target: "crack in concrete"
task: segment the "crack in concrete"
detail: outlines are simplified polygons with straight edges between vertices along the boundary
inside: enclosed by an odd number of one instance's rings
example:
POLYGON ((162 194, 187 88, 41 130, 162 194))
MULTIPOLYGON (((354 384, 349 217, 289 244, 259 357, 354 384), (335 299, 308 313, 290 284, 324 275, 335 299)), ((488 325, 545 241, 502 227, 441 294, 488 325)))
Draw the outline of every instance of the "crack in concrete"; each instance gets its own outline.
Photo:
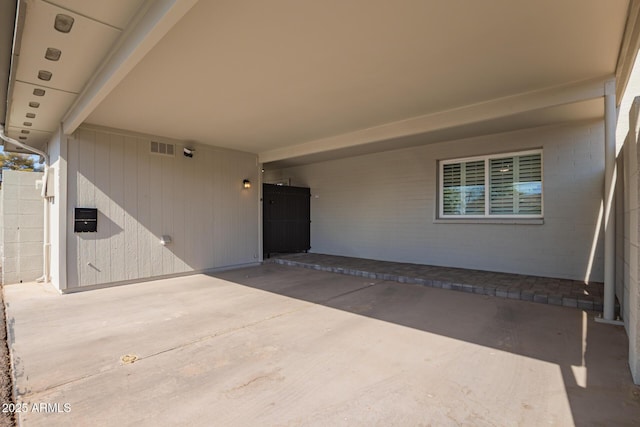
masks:
MULTIPOLYGON (((133 364, 167 353, 191 346, 202 342, 252 327, 261 323, 276 319, 285 316, 313 307, 317 303, 308 303, 310 304, 299 308, 285 312, 280 313, 239 326, 208 335, 153 353, 144 356, 140 356, 133 364)), ((111 372, 122 367, 124 365, 119 365, 96 373, 92 373, 61 383, 47 387, 41 390, 34 391, 30 390, 19 396, 19 400, 23 401, 28 398, 57 389, 76 382, 80 382, 90 378, 96 376, 111 372)), ((328 302, 344 296, 352 294, 372 287, 379 283, 374 282, 365 285, 356 289, 341 293, 328 298, 324 302, 328 302)))
MULTIPOLYGON (((268 317, 244 324, 240 326, 223 330, 213 334, 206 335, 197 339, 163 350, 140 357, 132 364, 134 365, 143 360, 191 346, 205 341, 219 337, 252 327, 261 323, 266 322, 304 310, 314 305, 307 305, 296 309, 273 315, 268 317)), ((19 396, 19 401, 23 401, 39 394, 46 393, 70 384, 83 381, 90 378, 114 371, 123 367, 125 365, 118 365, 111 368, 103 370, 99 372, 87 374, 80 377, 76 378, 35 391, 31 390, 19 396)))

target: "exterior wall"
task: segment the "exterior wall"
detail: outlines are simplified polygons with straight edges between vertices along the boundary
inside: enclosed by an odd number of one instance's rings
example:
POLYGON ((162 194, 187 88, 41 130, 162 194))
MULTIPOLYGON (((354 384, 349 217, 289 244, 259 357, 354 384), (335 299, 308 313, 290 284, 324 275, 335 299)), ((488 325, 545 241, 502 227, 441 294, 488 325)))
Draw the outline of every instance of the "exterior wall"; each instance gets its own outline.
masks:
POLYGON ((405 262, 468 268, 593 281, 603 281, 602 241, 598 224, 603 185, 603 121, 583 123, 500 134, 336 160, 291 168, 265 174, 264 181, 291 178, 291 185, 310 186, 312 194, 311 243, 313 252, 405 262), (543 147, 544 175, 544 224, 528 224, 454 223, 435 220, 437 193, 437 160, 537 148, 543 147))
POLYGON ((78 287, 137 280, 146 278, 189 273, 258 262, 259 185, 247 190, 242 189, 243 178, 258 183, 259 169, 256 155, 198 145, 193 158, 183 157, 183 143, 164 139, 81 127, 68 141, 67 173, 68 185, 67 237, 68 281, 67 290, 78 287), (96 207, 99 212, 97 233, 73 233, 74 207, 96 207), (176 144, 176 157, 167 157, 149 153, 151 139, 176 144), (160 240, 163 235, 171 235, 172 243, 162 247, 160 240))
POLYGON ((42 179, 43 173, 4 170, 3 175, 3 182, 0 194, 2 210, 0 215, 2 232, 1 248, 2 268, 2 284, 12 284, 33 281, 43 275, 43 232, 44 216, 43 201, 40 190, 36 188, 35 181, 42 179))
MULTIPOLYGON (((629 120, 629 132, 618 160, 618 166, 623 166, 618 171, 616 198, 623 199, 623 250, 616 253, 617 258, 623 263, 622 273, 617 269, 616 283, 617 281, 616 294, 621 303, 621 314, 629 339, 629 364, 635 384, 640 384, 640 312, 639 253, 640 237, 638 228, 639 224, 640 209, 639 162, 637 145, 638 139, 638 124, 637 120, 640 103, 640 97, 633 105, 629 120), (623 290, 620 294, 619 281, 622 281, 623 290)), ((620 239, 620 234, 616 237, 620 239)))

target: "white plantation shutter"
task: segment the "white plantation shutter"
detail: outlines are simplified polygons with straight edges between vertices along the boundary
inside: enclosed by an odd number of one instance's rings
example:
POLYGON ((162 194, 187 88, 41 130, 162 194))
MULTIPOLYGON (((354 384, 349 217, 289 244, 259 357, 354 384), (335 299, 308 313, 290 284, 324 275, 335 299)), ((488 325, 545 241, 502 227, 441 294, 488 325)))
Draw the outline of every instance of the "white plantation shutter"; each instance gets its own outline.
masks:
POLYGON ((514 216, 542 217, 542 154, 539 150, 505 155, 495 155, 448 161, 441 163, 441 216, 470 216, 481 217, 500 216, 505 217, 514 216))
POLYGON ((464 197, 463 202, 465 215, 484 215, 485 205, 485 161, 474 161, 465 163, 465 178, 464 197))
POLYGON ((506 158, 502 159, 490 159, 490 214, 497 215, 507 215, 513 213, 513 179, 514 173, 513 158, 506 158))
POLYGON ((541 165, 541 154, 537 153, 529 155, 490 159, 490 215, 539 215, 542 211, 542 189, 541 180, 542 176, 541 165))
POLYGON ((541 154, 535 154, 516 157, 518 158, 519 171, 518 181, 515 188, 517 192, 517 201, 516 199, 517 214, 522 215, 534 215, 542 213, 542 161, 541 154))
POLYGON ((461 163, 451 163, 443 165, 443 211, 444 215, 484 215, 485 203, 485 193, 484 189, 485 179, 485 162, 481 160, 461 163))
POLYGON ((445 164, 443 167, 443 209, 444 215, 461 215, 461 210, 460 202, 461 200, 461 163, 454 163, 452 164, 445 164))

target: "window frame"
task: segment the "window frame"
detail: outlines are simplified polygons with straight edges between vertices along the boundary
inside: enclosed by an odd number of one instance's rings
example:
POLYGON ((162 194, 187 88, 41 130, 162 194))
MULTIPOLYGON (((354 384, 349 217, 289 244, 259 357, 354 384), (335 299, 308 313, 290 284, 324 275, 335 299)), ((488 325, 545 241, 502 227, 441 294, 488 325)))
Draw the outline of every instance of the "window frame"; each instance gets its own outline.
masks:
POLYGON ((535 149, 492 154, 459 158, 455 158, 438 161, 438 171, 437 198, 438 202, 437 219, 456 220, 479 219, 544 219, 544 162, 543 149, 535 149), (509 214, 491 215, 490 212, 490 161, 493 159, 510 158, 529 155, 540 154, 540 173, 541 177, 540 181, 541 185, 540 202, 540 214, 529 214, 525 215, 509 214), (444 166, 448 164, 462 164, 475 161, 484 161, 484 183, 485 203, 484 215, 448 215, 444 214, 444 166))

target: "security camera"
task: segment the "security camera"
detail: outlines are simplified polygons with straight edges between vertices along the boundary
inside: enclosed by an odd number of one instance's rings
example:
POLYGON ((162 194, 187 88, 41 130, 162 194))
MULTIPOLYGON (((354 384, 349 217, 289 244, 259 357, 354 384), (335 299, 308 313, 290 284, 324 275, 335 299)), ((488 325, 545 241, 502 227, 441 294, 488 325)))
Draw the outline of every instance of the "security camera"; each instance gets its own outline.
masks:
POLYGON ((195 150, 190 148, 184 148, 183 151, 184 156, 187 157, 192 158, 195 150))

